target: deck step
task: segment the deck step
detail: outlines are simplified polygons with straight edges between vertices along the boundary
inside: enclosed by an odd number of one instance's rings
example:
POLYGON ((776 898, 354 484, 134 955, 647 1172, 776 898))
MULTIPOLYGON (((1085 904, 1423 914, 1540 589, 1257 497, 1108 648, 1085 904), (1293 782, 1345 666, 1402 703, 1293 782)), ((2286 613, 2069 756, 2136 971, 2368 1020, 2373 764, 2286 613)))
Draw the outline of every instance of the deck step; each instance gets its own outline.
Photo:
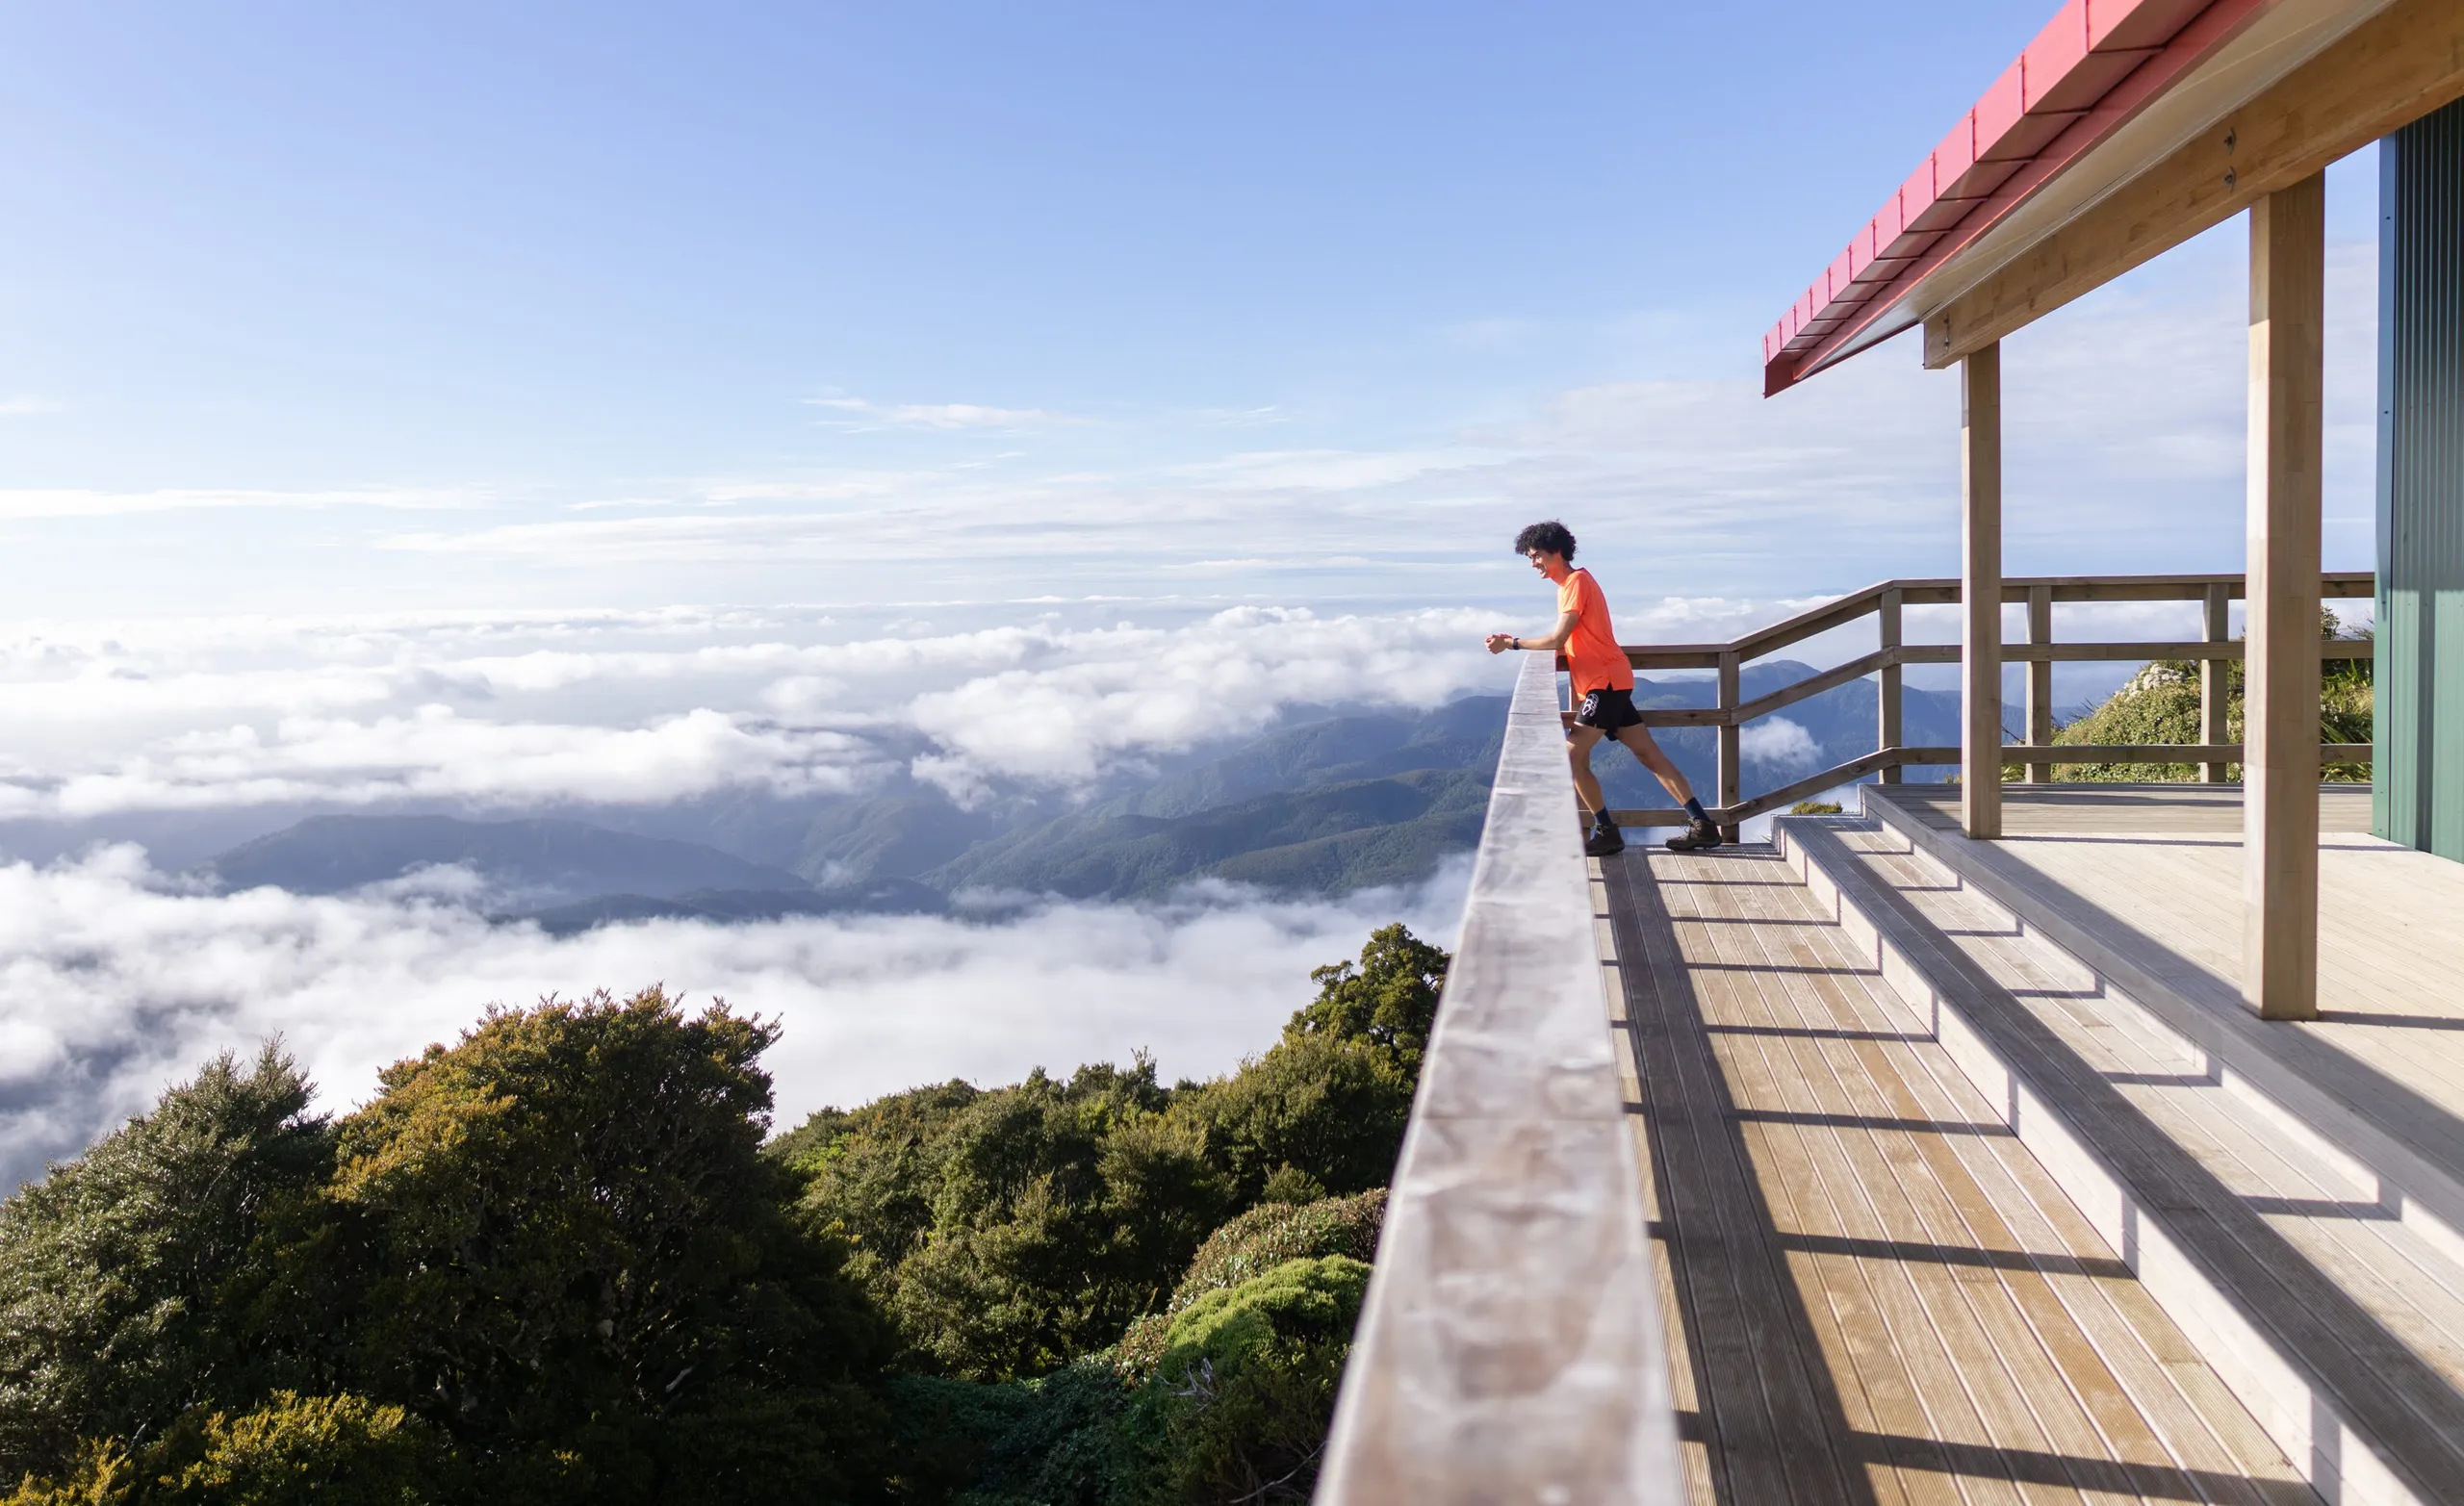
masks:
POLYGON ((2277 1506, 2316 1499, 2299 1471, 2126 1265, 1928 1028, 1858 952, 1811 887, 1770 847, 1753 844, 1692 855, 1638 849, 1594 865, 1596 905, 1635 1127, 1644 1143, 1672 1372, 1693 1498, 1765 1506, 1916 1501, 2194 1500, 2277 1506))
POLYGON ((2303 1058, 2327 1048, 2269 1039, 2196 991, 2196 981, 2030 889, 1989 845, 1949 838, 1886 798, 1867 801, 1867 817, 1780 821, 1776 841, 1794 871, 1944 1050, 2327 1500, 2464 1501, 2464 1243, 2453 1236, 2464 1202, 2442 1152, 2352 1101, 2361 1078, 2303 1058))

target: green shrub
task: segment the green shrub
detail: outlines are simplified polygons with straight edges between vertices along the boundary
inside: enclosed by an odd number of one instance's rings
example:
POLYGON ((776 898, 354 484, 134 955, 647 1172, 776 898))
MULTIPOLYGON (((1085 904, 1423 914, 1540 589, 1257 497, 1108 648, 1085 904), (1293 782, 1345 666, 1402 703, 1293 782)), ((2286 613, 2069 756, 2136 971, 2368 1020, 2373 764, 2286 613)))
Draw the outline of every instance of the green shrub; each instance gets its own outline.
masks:
POLYGON ((147 1501, 219 1506, 419 1506, 448 1497, 455 1471, 451 1449, 441 1435, 397 1406, 382 1406, 356 1395, 305 1396, 279 1391, 263 1407, 237 1417, 212 1413, 191 1432, 175 1432, 160 1448, 167 1461, 193 1454, 183 1466, 165 1469, 144 1493, 147 1501))
POLYGON ((771 1158, 803 1177, 808 1216, 853 1251, 847 1269, 895 1319, 913 1366, 952 1378, 989 1382, 1040 1375, 1110 1344, 1142 1314, 1159 1312, 1208 1234, 1243 1211, 1263 1205, 1288 1209, 1382 1187, 1392 1176, 1448 959, 1395 925, 1374 932, 1358 959, 1315 970, 1319 998, 1294 1015, 1280 1042, 1226 1079, 1164 1086, 1144 1058, 1126 1068, 1089 1065, 1063 1081, 1039 1070, 1014 1086, 982 1090, 955 1082, 885 1098, 852 1110, 825 1110, 767 1147, 771 1158))
POLYGON ((1240 1215, 1214 1233, 1201 1246, 1164 1310, 1138 1319, 1121 1340, 1116 1357, 1125 1374, 1143 1379, 1163 1358, 1175 1317, 1202 1295, 1236 1286, 1291 1261, 1340 1255, 1363 1263, 1373 1260, 1388 1196, 1383 1187, 1350 1197, 1325 1200, 1299 1207, 1264 1205, 1240 1215))
POLYGON ((910 1454, 918 1461, 910 1488, 915 1499, 947 1498, 963 1506, 1112 1506, 1133 1493, 1139 1457, 1127 1446, 1122 1428, 1130 1392, 1102 1352, 1033 1380, 982 1384, 925 1377, 902 1377, 895 1393, 910 1454))
POLYGON ((1843 807, 1839 803, 1808 800, 1796 803, 1788 813, 1793 816, 1823 816, 1843 814, 1843 807))
MULTIPOLYGON (((2065 745, 2194 744, 2204 742, 2199 668, 2187 661, 2158 661, 2148 664, 2104 702, 2056 732, 2054 742, 2065 745)), ((2374 735, 2374 692, 2371 660, 2330 660, 2323 668, 2321 718, 2323 742, 2370 743, 2374 735)), ((2057 780, 2094 782, 2179 782, 2200 779, 2201 766, 2189 763, 2056 764, 2057 780)), ((2223 661, 2227 742, 2244 739, 2244 663, 2223 661)), ((2370 781, 2369 765, 2328 764, 2322 777, 2330 781, 2370 781)), ((2368 637, 2368 629, 2348 635, 2332 615, 2323 613, 2322 633, 2325 638, 2368 637)), ((2242 779, 2242 766, 2227 764, 2227 780, 2242 779)), ((2015 764, 2006 768, 2006 778, 2017 778, 2015 764)))
POLYGON ((1162 1361, 1132 1398, 1122 1423, 1124 1448, 1136 1462, 1134 1499, 1156 1502, 1301 1501, 1309 1497, 1370 1268, 1357 1259, 1334 1255, 1288 1262, 1232 1286, 1215 1289, 1196 1297, 1170 1321, 1162 1361))
POLYGON ((308 1396, 278 1391, 263 1406, 241 1415, 192 1413, 138 1456, 117 1441, 85 1444, 63 1479, 28 1478, 8 1499, 12 1506, 423 1506, 455 1497, 461 1472, 449 1442, 398 1406, 384 1406, 351 1394, 308 1396))

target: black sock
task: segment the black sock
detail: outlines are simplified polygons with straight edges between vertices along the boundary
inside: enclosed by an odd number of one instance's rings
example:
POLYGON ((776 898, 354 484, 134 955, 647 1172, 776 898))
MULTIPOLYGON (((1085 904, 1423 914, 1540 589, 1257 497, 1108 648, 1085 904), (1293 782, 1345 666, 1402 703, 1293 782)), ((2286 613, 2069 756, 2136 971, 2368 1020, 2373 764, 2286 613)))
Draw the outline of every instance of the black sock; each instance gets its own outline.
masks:
POLYGON ((1684 803, 1684 809, 1691 820, 1699 822, 1707 821, 1707 816, 1698 798, 1688 797, 1684 803))
POLYGON ((1616 825, 1605 808, 1594 813, 1593 830, 1597 831, 1616 829, 1616 825))

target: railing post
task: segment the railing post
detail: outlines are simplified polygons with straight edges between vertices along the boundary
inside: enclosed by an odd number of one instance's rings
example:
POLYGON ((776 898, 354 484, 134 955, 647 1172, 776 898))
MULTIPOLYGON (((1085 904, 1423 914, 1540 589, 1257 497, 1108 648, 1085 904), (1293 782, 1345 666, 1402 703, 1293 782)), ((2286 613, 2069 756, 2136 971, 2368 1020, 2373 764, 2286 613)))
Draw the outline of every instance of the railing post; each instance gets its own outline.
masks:
MULTIPOLYGON (((2050 744, 2053 735, 2052 713, 2052 663, 2048 660, 2033 660, 2028 664, 2025 690, 2026 742, 2039 748, 2050 744)), ((2036 585, 2029 588, 2028 608, 2029 642, 2033 645, 2052 644, 2052 593, 2049 585, 2036 585)), ((2032 782, 2050 782, 2055 777, 2055 767, 2047 763, 2030 763, 2026 778, 2032 782)))
MULTIPOLYGON (((1741 730, 1732 717, 1724 719, 1717 730, 1717 804, 1724 809, 1732 808, 1740 802, 1740 767, 1741 730)), ((1741 659, 1735 651, 1721 653, 1717 674, 1717 705, 1722 712, 1732 713, 1740 702, 1741 659)), ((1739 828, 1733 824, 1723 824, 1723 838, 1732 842, 1739 839, 1739 828)))
MULTIPOLYGON (((1879 749, 1886 751, 1903 746, 1903 671, 1897 662, 1887 662, 1879 672, 1878 721, 1879 749)), ((1902 624, 1903 593, 1898 587, 1882 590, 1879 602, 1880 647, 1886 654, 1902 647, 1903 632, 1902 624)), ((1901 783, 1901 766, 1894 761, 1882 766, 1877 777, 1885 784, 1901 783)))
POLYGON ((1965 357, 1962 364, 1963 571, 1962 575, 1962 825, 1964 835, 1977 840, 1998 839, 2002 833, 2002 500, 1999 350, 1997 342, 1965 357))
MULTIPOLYGON (((2200 668, 2201 715, 2201 740, 2211 746, 2230 742, 2227 709, 2229 666, 2226 660, 2203 659, 2200 668)), ((2229 641, 2229 584, 2219 580, 2206 586, 2204 640, 2212 645, 2229 641)), ((2218 784, 2228 782, 2228 764, 2219 761, 2203 765, 2203 782, 2218 784)))
POLYGON ((2249 212, 2251 243, 2244 765, 2244 998, 2268 1020, 2317 1017, 2321 729, 2322 426, 2323 262, 2323 178, 2315 176, 2258 199, 2249 212))

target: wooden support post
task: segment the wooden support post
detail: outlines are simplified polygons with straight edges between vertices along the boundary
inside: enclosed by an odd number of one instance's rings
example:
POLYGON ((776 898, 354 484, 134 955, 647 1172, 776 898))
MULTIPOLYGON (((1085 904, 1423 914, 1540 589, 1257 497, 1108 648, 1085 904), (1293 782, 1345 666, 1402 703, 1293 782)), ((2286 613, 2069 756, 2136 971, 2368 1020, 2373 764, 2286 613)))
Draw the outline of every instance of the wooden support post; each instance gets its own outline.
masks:
MULTIPOLYGON (((2050 743, 2053 735, 2052 709, 2052 663, 2048 660, 2031 661, 2026 667, 2025 701, 2026 742, 2040 747, 2050 743)), ((2052 641, 2052 587, 2039 584, 2029 588, 2028 608, 2029 642, 2033 645, 2049 645, 2052 641)), ((2055 776, 2054 765, 2035 762, 2028 767, 2026 778, 2032 782, 2049 782, 2055 776)))
MULTIPOLYGON (((1903 670, 1897 663, 1887 663, 1879 672, 1878 723, 1878 749, 1888 750, 1903 746, 1903 670)), ((1903 646, 1903 593, 1897 588, 1883 590, 1879 600, 1880 648, 1886 652, 1903 646)), ((1887 764, 1878 772, 1882 784, 1901 783, 1901 768, 1896 764, 1887 764)))
MULTIPOLYGON (((2211 746, 2229 743, 2228 696, 2229 661, 2211 659, 2202 661, 2200 668, 2201 712, 2201 741, 2211 746)), ((2229 587, 2224 581, 2208 584, 2205 599, 2204 641, 2216 644, 2229 641, 2229 587)), ((2228 782, 2229 766, 2221 761, 2203 764, 2203 782, 2218 784, 2228 782)))
POLYGON ((2002 833, 2002 699, 2001 688, 2002 526, 1999 354, 1998 341, 1965 357, 1962 363, 1962 446, 1963 509, 1962 798, 1963 830, 1971 839, 1997 839, 2002 833))
MULTIPOLYGON (((1717 804, 1724 809, 1733 808, 1740 801, 1740 727, 1729 721, 1717 728, 1717 804)), ((1722 711, 1733 711, 1740 702, 1741 659, 1734 651, 1721 653, 1717 670, 1717 704, 1722 711)), ((1723 839, 1733 842, 1739 839, 1739 828, 1733 824, 1722 825, 1723 839)))
POLYGON ((2245 682, 2245 897, 2243 993, 2264 1019, 2313 1019, 2317 1012, 2320 747, 2323 176, 2314 176, 2260 199, 2250 210, 2250 318, 2246 526, 2247 610, 2245 682))

